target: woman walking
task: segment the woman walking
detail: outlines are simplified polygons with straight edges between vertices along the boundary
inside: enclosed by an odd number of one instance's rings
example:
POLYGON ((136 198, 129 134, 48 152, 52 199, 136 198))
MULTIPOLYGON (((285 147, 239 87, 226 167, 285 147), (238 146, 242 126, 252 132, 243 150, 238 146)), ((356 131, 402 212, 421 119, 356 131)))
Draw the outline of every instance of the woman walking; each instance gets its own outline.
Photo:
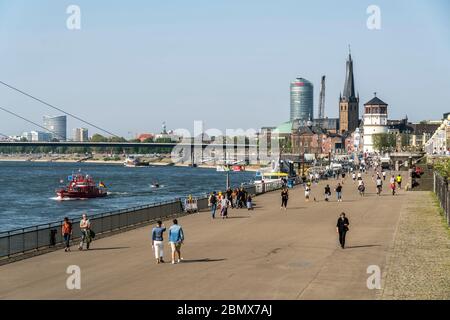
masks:
POLYGON ((365 194, 365 186, 363 181, 361 179, 361 182, 358 187, 358 190, 361 197, 362 195, 362 198, 365 194))
POLYGON ((390 187, 392 191, 392 195, 394 196, 396 192, 396 183, 395 178, 393 175, 390 179, 390 187))
POLYGON ((252 199, 251 195, 248 195, 247 200, 247 209, 249 210, 253 210, 253 206, 252 199))
POLYGON ((305 188, 305 199, 308 203, 310 198, 311 187, 307 185, 305 188))
POLYGON ((342 187, 340 183, 339 182, 335 189, 337 197, 337 201, 340 202, 342 202, 342 187))
POLYGON ((281 209, 287 210, 287 204, 289 196, 288 193, 288 189, 285 187, 284 187, 281 193, 281 209))
POLYGON ((64 240, 65 246, 65 252, 69 252, 70 250, 70 239, 72 235, 72 224, 69 220, 68 217, 65 217, 64 220, 62 227, 62 235, 64 240))

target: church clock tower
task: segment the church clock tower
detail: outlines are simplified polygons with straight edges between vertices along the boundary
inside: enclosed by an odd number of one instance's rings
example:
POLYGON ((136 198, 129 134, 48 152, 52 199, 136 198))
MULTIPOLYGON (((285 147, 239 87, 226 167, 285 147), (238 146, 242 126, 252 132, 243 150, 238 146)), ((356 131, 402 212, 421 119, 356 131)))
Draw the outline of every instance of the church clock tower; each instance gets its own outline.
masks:
POLYGON ((339 102, 339 129, 341 133, 349 132, 353 132, 359 125, 359 93, 356 97, 355 91, 353 69, 353 63, 350 51, 346 65, 346 76, 343 94, 340 95, 339 102))

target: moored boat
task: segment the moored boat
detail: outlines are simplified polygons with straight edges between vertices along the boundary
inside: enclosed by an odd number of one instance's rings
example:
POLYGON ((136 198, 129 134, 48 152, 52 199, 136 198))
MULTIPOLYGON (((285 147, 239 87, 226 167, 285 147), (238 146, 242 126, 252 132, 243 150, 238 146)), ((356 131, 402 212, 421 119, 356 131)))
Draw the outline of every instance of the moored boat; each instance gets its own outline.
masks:
POLYGON ((127 167, 138 167, 149 166, 149 162, 147 162, 141 161, 139 157, 132 156, 128 156, 124 162, 124 166, 127 167))

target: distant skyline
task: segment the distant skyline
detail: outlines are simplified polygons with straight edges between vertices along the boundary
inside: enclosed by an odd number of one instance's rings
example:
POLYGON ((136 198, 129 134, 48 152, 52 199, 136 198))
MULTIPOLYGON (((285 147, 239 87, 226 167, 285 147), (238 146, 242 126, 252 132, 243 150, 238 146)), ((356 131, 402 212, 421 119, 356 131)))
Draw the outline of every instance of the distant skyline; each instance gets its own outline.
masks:
MULTIPOLYGON (((339 94, 344 90, 345 66, 350 44, 354 64, 355 88, 360 96, 360 116, 363 104, 371 99, 374 93, 389 105, 389 118, 399 119, 407 115, 411 121, 441 118, 443 113, 450 111, 450 2, 445 0, 381 1, 350 0, 343 2, 328 0, 310 1, 290 0, 270 1, 204 0, 132 1, 122 2, 75 0, 71 1, 40 0, 31 2, 23 0, 12 1, 0 0, 0 80, 9 83, 112 132, 128 138, 144 132, 159 132, 165 120, 168 129, 184 128, 192 130, 194 120, 203 120, 206 128, 256 128, 278 125, 289 120, 290 104, 289 85, 296 77, 303 77, 314 84, 314 116, 317 116, 321 76, 326 75, 325 115, 329 117, 338 117, 339 94), (67 30, 67 6, 75 4, 81 8, 81 30, 67 30), (381 30, 369 30, 365 24, 369 16, 365 10, 371 5, 377 5, 381 11, 381 30)), ((0 105, 39 123, 44 115, 60 115, 55 111, 0 85, 0 105)), ((0 133, 12 135, 39 129, 0 110, 0 133)), ((68 117, 68 132, 77 127, 88 127, 90 135, 99 131, 68 117)))

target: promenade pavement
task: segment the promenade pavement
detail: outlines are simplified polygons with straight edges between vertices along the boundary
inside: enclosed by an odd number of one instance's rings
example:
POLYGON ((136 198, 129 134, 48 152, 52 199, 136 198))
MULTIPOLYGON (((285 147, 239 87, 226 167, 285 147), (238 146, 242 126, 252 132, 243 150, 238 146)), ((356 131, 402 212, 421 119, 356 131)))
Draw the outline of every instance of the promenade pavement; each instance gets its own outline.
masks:
MULTIPOLYGON (((323 188, 328 182, 333 190, 338 180, 323 181, 312 187, 312 198, 316 197, 317 201, 305 201, 303 188, 298 186, 291 190, 287 212, 280 210, 280 192, 276 191, 254 198, 256 205, 255 211, 239 210, 230 210, 229 220, 211 219, 208 213, 194 214, 178 219, 185 232, 186 241, 181 251, 185 261, 174 265, 168 263, 157 265, 151 248, 151 225, 94 241, 90 251, 78 251, 74 245, 71 252, 57 251, 9 264, 0 266, 0 299, 377 299, 377 290, 369 290, 366 285, 368 265, 378 265, 383 272, 386 266, 386 259, 394 238, 401 209, 417 195, 401 191, 394 197, 389 193, 387 180, 383 196, 377 196, 370 175, 363 175, 367 188, 366 197, 360 198, 355 185, 347 176, 343 191, 343 202, 337 204, 334 191, 330 203, 323 201, 323 188), (350 222, 350 230, 347 237, 347 249, 339 248, 335 225, 341 211, 346 212, 350 222), (81 269, 81 290, 67 290, 66 285, 68 265, 78 265, 81 269)), ((166 241, 164 249, 166 261, 170 261, 170 248, 166 241)), ((172 224, 168 221, 164 221, 167 228, 172 224)))

